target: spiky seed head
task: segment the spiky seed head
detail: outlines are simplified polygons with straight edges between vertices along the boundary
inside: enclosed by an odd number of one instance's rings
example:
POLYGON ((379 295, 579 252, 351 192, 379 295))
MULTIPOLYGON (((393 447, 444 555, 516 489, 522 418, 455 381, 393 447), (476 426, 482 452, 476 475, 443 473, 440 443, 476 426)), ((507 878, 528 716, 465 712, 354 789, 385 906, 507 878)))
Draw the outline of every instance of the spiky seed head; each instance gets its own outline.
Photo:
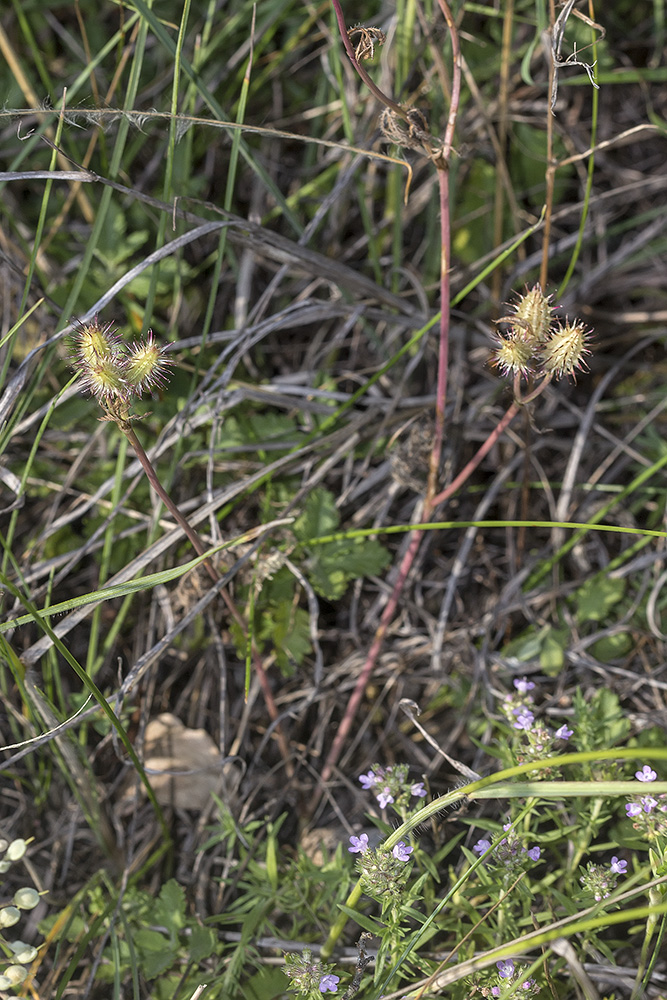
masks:
POLYGON ((168 371, 173 361, 164 354, 164 348, 158 345, 155 340, 152 331, 149 331, 145 341, 134 344, 129 351, 125 375, 133 394, 141 396, 144 391, 150 391, 165 386, 168 380, 168 371))
POLYGON ((520 335, 505 338, 498 335, 497 340, 499 346, 494 353, 493 362, 502 372, 505 377, 513 377, 517 375, 528 376, 534 369, 531 363, 534 349, 533 344, 520 335))
POLYGON ((586 369, 584 355, 591 353, 587 346, 592 331, 586 329, 582 322, 572 322, 566 321, 566 325, 560 325, 552 331, 550 338, 540 349, 541 368, 544 374, 553 376, 558 379, 565 375, 570 375, 575 379, 575 369, 586 369))
POLYGON ((77 324, 74 344, 76 352, 76 356, 73 360, 77 366, 85 366, 89 364, 94 364, 101 359, 119 356, 121 352, 121 344, 111 321, 101 327, 96 316, 92 322, 85 324, 77 324))
POLYGON ((513 307, 514 312, 517 318, 525 323, 532 332, 534 343, 542 343, 547 339, 553 316, 553 308, 550 303, 550 297, 544 295, 538 282, 529 291, 522 295, 513 307))
POLYGON ((124 376, 126 361, 121 357, 106 356, 98 358, 94 362, 90 362, 81 369, 83 389, 95 396, 101 403, 115 398, 126 402, 130 395, 128 383, 124 376))

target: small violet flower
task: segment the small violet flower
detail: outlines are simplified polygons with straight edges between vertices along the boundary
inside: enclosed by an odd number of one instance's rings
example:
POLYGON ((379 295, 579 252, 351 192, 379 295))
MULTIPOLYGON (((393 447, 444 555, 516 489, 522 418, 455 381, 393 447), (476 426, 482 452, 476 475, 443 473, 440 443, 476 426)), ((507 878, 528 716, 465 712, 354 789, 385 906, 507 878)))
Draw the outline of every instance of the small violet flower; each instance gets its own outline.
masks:
POLYGON ((611 860, 610 871, 614 874, 626 874, 627 865, 627 861, 621 860, 614 856, 611 860))
POLYGON ((541 855, 541 850, 539 846, 535 846, 527 851, 527 855, 534 861, 537 862, 541 855))
POLYGON ((625 807, 628 818, 633 818, 641 814, 643 810, 639 803, 628 803, 625 807))
POLYGON ((498 961, 496 964, 499 974, 501 978, 508 978, 512 976, 515 968, 514 963, 511 959, 498 961))
POLYGON ((487 852, 492 846, 490 841, 485 839, 480 839, 473 847, 474 852, 481 855, 487 852))
POLYGON ((369 848, 369 839, 367 834, 362 834, 358 837, 352 836, 349 838, 351 846, 347 848, 350 853, 359 853, 363 854, 369 848))
POLYGON ((390 790, 387 785, 382 791, 378 793, 377 798, 379 805, 383 809, 389 804, 394 802, 395 800, 391 794, 390 790))
POLYGON ((527 709, 523 708, 524 709, 518 709, 516 713, 516 721, 514 724, 514 729, 529 731, 532 727, 535 717, 533 713, 527 709))
POLYGON ((555 738, 564 740, 568 740, 573 734, 573 730, 569 729, 565 723, 555 733, 555 738))
POLYGON ((410 855, 413 850, 413 846, 406 846, 405 842, 399 841, 392 850, 392 854, 397 860, 405 862, 409 860, 410 855))
POLYGON ((374 786, 376 780, 376 776, 371 769, 367 774, 363 774, 359 776, 359 780, 361 783, 364 790, 368 790, 374 786))
POLYGON ((657 777, 657 773, 651 769, 649 765, 644 765, 642 769, 636 772, 635 775, 636 779, 643 782, 650 782, 655 781, 657 777))
POLYGON ((535 682, 529 681, 525 678, 518 678, 514 679, 513 684, 516 689, 520 694, 524 695, 526 694, 535 688, 535 682))
POLYGON ((414 783, 411 787, 410 792, 412 796, 421 798, 427 795, 423 782, 418 783, 414 783))
POLYGON ((329 991, 333 993, 337 991, 338 984, 341 978, 332 974, 327 974, 322 977, 319 984, 319 991, 322 993, 329 991))

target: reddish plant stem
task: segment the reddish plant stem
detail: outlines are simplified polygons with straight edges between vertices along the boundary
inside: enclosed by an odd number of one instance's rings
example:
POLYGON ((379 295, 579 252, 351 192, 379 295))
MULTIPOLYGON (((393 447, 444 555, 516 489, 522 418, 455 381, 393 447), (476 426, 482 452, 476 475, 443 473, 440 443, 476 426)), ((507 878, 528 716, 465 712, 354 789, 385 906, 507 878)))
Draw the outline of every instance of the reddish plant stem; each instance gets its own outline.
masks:
MULTIPOLYGON (((450 227, 448 162, 452 147, 461 91, 461 61, 457 30, 447 0, 438 0, 449 30, 453 56, 453 75, 451 104, 442 148, 431 158, 438 171, 441 233, 440 301, 441 305, 438 366, 433 443, 429 461, 429 474, 423 514, 423 519, 428 521, 433 511, 443 440, 447 390, 450 304, 450 258, 451 236, 450 227)), ((339 759, 381 649, 390 623, 394 616, 398 603, 421 543, 422 531, 412 533, 391 594, 383 611, 379 626, 325 762, 322 774, 323 783, 329 779, 339 759)), ((360 67, 351 48, 339 0, 332 0, 345 47, 349 57, 364 81, 368 83, 368 76, 360 67)), ((395 109, 394 104, 381 97, 391 107, 395 109)), ((377 95, 377 89, 372 86, 371 90, 377 95)))
POLYGON ((453 481, 443 491, 433 498, 433 507, 437 507, 451 497, 467 480, 491 449, 514 418, 520 411, 520 405, 514 402, 473 457, 453 481))
POLYGON ((339 0, 332 0, 341 39, 349 59, 357 73, 368 88, 381 103, 390 108, 403 120, 408 121, 408 117, 406 111, 378 88, 356 57, 354 49, 348 35, 344 16, 339 0))

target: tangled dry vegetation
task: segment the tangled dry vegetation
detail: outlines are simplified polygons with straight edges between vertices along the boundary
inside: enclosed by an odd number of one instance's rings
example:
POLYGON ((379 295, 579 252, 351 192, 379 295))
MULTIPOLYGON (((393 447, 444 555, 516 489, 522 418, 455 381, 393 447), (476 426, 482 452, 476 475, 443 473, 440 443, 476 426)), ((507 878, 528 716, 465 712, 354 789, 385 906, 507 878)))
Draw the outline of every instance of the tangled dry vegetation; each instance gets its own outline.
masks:
MULTIPOLYGON (((194 2, 184 40, 174 49, 182 10, 93 4, 75 6, 34 3, 25 19, 12 9, 0 14, 4 55, 2 131, 2 367, 3 594, 0 821, 4 834, 33 840, 30 862, 51 913, 62 912, 103 870, 110 885, 135 885, 153 896, 173 876, 199 915, 219 914, 235 898, 222 854, 203 849, 218 815, 211 789, 224 800, 239 829, 282 820, 277 840, 316 858, 350 833, 368 805, 356 776, 375 762, 404 762, 438 794, 456 777, 400 704, 407 698, 421 708, 420 724, 446 753, 483 774, 494 768, 487 751, 499 702, 517 672, 541 675, 544 713, 568 711, 574 687, 615 691, 635 733, 665 720, 664 542, 639 535, 567 530, 550 522, 664 528, 666 97, 663 46, 649 10, 622 3, 596 13, 607 31, 599 45, 597 94, 579 66, 562 70, 553 121, 557 159, 549 248, 549 290, 562 318, 579 316, 594 333, 588 373, 550 385, 497 440, 462 489, 429 517, 447 525, 425 532, 339 756, 330 755, 411 538, 399 528, 421 522, 435 417, 440 262, 436 172, 430 159, 391 148, 378 133, 379 106, 343 58, 326 5, 261 4, 247 92, 251 5, 239 2, 216 16, 194 2), (71 379, 70 321, 98 314, 132 343, 150 326, 173 362, 170 383, 139 406, 134 430, 169 493, 212 553, 213 580, 189 544, 148 483, 127 441, 71 379), (65 655, 64 648, 108 700, 148 773, 165 818, 162 826, 127 750, 65 655), (180 63, 179 120, 168 117, 176 51, 190 62, 180 63), (67 85, 66 114, 38 109, 47 85, 57 109, 67 85), (43 611, 115 587, 106 601, 43 611), (216 118, 260 127, 242 133, 205 124, 216 118), (395 156, 396 163, 367 158, 361 148, 395 156), (45 624, 14 623, 38 608, 45 624), (406 204, 403 158, 413 170, 406 204), (592 101, 598 100, 596 136, 591 137, 592 101)), ((476 453, 512 402, 507 382, 490 362, 496 321, 538 277, 543 254, 547 83, 532 4, 519 2, 503 39, 503 11, 455 8, 463 55, 463 91, 450 170, 452 248, 449 386, 438 488, 443 490, 476 453), (479 275, 513 245, 503 264, 479 275)), ((421 107, 433 131, 445 132, 450 81, 445 20, 416 4, 409 30, 388 7, 377 22, 389 37, 368 70, 404 103, 421 107)), ((44 957, 39 996, 52 997, 72 962, 67 996, 101 996, 94 941, 77 954, 74 942, 44 957)))

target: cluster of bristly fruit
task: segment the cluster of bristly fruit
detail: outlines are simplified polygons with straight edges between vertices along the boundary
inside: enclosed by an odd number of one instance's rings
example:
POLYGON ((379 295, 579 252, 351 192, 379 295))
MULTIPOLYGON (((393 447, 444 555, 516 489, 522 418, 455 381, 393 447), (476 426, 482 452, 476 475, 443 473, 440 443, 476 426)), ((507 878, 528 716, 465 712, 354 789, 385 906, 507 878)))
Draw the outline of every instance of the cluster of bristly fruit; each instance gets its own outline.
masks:
POLYGON ((553 308, 549 297, 545 296, 538 283, 533 288, 520 297, 511 314, 498 320, 498 324, 506 324, 509 329, 496 335, 497 346, 492 359, 507 377, 532 376, 558 379, 565 375, 574 377, 576 369, 585 368, 584 356, 590 352, 586 345, 591 333, 580 321, 555 321, 553 308))
POLYGON ((151 330, 143 341, 129 345, 122 341, 111 323, 101 325, 96 317, 92 322, 77 324, 73 348, 72 367, 82 375, 82 387, 95 396, 108 415, 115 419, 129 419, 129 405, 144 394, 166 385, 171 360, 165 356, 164 348, 156 343, 151 330))

